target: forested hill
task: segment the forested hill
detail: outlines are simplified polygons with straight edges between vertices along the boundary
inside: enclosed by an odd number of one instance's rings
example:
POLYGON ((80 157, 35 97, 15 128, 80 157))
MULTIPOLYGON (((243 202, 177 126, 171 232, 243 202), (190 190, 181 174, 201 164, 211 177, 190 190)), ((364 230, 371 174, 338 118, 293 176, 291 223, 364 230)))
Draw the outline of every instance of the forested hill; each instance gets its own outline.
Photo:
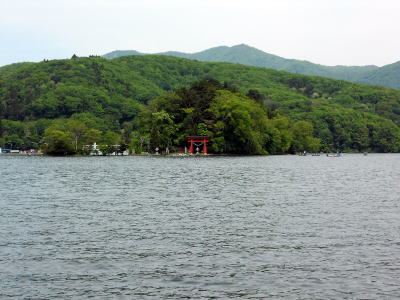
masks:
POLYGON ((23 68, 35 64, 31 62, 20 62, 22 63, 17 63, 11 64, 1 67, 0 68, 0 75, 2 75, 15 72, 23 68))
MULTIPOLYGON (((275 55, 270 54, 249 46, 243 44, 230 47, 224 46, 212 48, 196 53, 191 54, 173 51, 165 52, 158 54, 211 62, 225 62, 238 63, 253 66, 269 68, 302 74, 321 76, 374 85, 381 85, 396 89, 400 89, 400 62, 382 67, 372 66, 326 66, 301 60, 283 58, 275 55)), ((144 55, 134 50, 128 50, 122 51, 118 50, 106 54, 102 57, 110 59, 130 55, 144 55)))
POLYGON ((3 144, 12 139, 18 140, 14 144, 26 142, 29 137, 33 144, 39 144, 45 129, 53 124, 51 120, 72 118, 84 122, 87 126, 103 132, 108 130, 128 132, 148 101, 169 91, 174 91, 183 86, 187 86, 202 78, 213 78, 228 85, 231 91, 251 95, 265 106, 271 118, 278 115, 290 117, 291 122, 305 120, 313 124, 315 136, 321 139, 321 146, 326 150, 344 150, 394 152, 399 151, 400 128, 400 91, 319 77, 308 76, 230 63, 208 63, 167 56, 125 56, 110 60, 95 57, 48 61, 34 64, 0 75, 0 116, 3 120, 0 132, 3 144))

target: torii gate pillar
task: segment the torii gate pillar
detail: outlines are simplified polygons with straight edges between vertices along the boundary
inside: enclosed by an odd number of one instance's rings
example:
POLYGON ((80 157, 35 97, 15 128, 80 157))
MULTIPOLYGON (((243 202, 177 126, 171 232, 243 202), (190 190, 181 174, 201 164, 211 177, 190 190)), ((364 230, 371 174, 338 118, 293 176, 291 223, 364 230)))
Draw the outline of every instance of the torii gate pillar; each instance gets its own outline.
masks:
POLYGON ((202 143, 203 145, 203 154, 208 154, 207 149, 207 142, 209 142, 210 138, 209 136, 190 136, 186 137, 188 142, 190 143, 189 154, 194 154, 194 143, 202 143))

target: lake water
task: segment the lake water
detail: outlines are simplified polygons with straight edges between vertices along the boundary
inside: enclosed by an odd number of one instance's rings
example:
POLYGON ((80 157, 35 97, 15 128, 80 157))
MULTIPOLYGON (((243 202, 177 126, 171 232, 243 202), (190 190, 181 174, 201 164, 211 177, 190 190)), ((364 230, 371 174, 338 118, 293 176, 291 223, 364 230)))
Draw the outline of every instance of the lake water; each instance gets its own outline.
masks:
POLYGON ((181 158, 149 157, 96 157, 68 158, 0 156, 0 299, 173 299, 392 299, 400 297, 400 154, 371 154, 336 157, 263 156, 249 157, 187 157, 181 158))

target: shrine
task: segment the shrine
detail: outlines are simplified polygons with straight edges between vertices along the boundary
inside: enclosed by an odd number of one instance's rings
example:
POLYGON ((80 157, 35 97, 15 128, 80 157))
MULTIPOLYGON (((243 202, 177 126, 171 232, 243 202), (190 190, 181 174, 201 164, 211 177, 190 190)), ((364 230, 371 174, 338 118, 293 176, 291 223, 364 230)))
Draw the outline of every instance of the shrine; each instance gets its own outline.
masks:
POLYGON ((194 154, 194 146, 196 146, 198 153, 199 148, 197 148, 201 145, 203 145, 203 154, 208 154, 207 149, 207 142, 209 142, 210 138, 209 136, 187 136, 186 138, 189 143, 190 143, 189 154, 194 154))

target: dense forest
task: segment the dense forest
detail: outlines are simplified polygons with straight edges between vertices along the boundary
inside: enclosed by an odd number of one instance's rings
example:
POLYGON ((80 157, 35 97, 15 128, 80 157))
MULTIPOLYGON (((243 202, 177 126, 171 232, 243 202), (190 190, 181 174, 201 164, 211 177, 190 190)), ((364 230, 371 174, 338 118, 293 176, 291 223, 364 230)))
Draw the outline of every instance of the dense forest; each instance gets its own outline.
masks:
MULTIPOLYGON (((400 61, 395 63, 380 67, 372 65, 366 66, 326 66, 302 60, 288 59, 264 52, 248 45, 243 44, 230 47, 222 46, 212 48, 199 52, 190 54, 174 51, 164 52, 159 54, 210 62, 228 62, 287 71, 306 75, 323 76, 338 79, 374 85, 381 85, 392 88, 400 89, 400 61)), ((134 50, 118 50, 105 54, 103 57, 111 59, 128 55, 144 55, 134 50)))
POLYGON ((86 153, 91 150, 85 146, 95 142, 99 144, 103 153, 124 152, 128 147, 137 152, 154 152, 156 148, 173 150, 185 145, 184 136, 189 135, 211 135, 210 153, 270 154, 291 153, 299 151, 351 151, 398 152, 400 148, 400 91, 382 87, 365 85, 319 77, 300 75, 287 72, 228 63, 208 63, 167 56, 147 55, 143 56, 126 56, 110 60, 93 56, 88 57, 46 61, 34 64, 19 64, 0 68, 0 147, 20 149, 41 148, 48 153, 55 154, 86 153))

